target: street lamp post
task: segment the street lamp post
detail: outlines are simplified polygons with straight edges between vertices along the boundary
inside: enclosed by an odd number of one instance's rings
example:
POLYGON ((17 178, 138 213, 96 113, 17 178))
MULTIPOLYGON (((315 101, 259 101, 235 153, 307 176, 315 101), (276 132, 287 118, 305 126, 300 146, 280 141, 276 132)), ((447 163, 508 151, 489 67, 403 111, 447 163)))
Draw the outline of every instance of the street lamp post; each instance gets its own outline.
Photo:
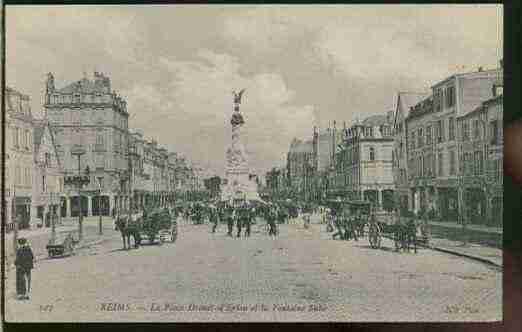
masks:
POLYGON ((78 160, 78 176, 70 178, 68 182, 76 182, 78 191, 78 197, 79 217, 78 215, 79 228, 78 230, 79 240, 83 239, 82 215, 81 202, 81 189, 83 184, 89 182, 89 179, 81 176, 81 156, 86 153, 85 149, 82 145, 75 144, 71 150, 71 155, 77 156, 78 160))
POLYGON ((103 172, 103 168, 97 168, 96 171, 96 177, 98 181, 99 185, 98 207, 99 221, 99 235, 103 235, 102 226, 102 188, 103 172))
MULTIPOLYGON (((51 243, 53 244, 55 243, 56 235, 55 223, 56 223, 55 219, 55 215, 56 214, 52 213, 51 218, 51 243)), ((57 195, 57 193, 51 192, 50 195, 50 199, 51 205, 52 207, 53 203, 57 203, 55 202, 57 195)))
POLYGON ((11 213, 14 225, 13 232, 14 230, 13 237, 13 244, 14 252, 16 253, 17 248, 18 232, 18 228, 19 218, 16 213, 16 185, 17 184, 13 185, 13 191, 12 206, 11 213))

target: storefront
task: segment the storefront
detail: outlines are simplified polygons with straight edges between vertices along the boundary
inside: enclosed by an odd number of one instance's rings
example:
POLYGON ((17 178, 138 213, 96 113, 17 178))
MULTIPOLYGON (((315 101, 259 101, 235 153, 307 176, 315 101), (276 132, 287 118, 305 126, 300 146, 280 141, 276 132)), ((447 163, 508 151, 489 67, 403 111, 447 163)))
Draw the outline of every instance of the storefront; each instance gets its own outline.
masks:
POLYGON ((437 187, 437 202, 438 214, 441 220, 444 221, 458 222, 458 189, 450 187, 437 187))
POLYGON ((18 228, 21 229, 26 229, 30 227, 30 218, 31 198, 29 197, 24 197, 16 196, 15 199, 15 203, 16 215, 20 218, 19 221, 18 228))
POLYGON ((464 192, 464 203, 466 214, 466 218, 468 222, 472 224, 483 225, 487 224, 487 218, 486 213, 487 209, 485 191, 481 188, 467 188, 464 192))

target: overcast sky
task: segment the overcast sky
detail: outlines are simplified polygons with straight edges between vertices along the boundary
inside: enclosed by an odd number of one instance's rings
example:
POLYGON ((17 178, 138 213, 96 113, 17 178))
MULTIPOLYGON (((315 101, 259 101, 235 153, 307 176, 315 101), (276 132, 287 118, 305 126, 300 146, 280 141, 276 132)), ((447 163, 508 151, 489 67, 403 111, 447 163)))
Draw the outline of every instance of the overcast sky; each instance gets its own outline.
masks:
POLYGON ((242 106, 245 119, 244 140, 253 171, 263 173, 274 165, 282 165, 292 137, 310 138, 314 124, 324 129, 330 121, 350 123, 352 119, 393 110, 397 91, 428 91, 432 84, 456 72, 470 71, 482 66, 486 69, 497 67, 502 54, 503 40, 502 7, 494 5, 430 6, 426 5, 284 6, 187 5, 183 6, 91 6, 6 7, 6 80, 8 85, 31 96, 34 114, 41 113, 46 72, 53 72, 57 88, 83 77, 85 71, 90 79, 94 70, 110 75, 113 88, 127 100, 131 127, 143 129, 146 138, 154 138, 171 151, 178 151, 222 176, 225 163, 224 153, 230 141, 230 118, 232 111, 232 90, 246 88, 242 106))

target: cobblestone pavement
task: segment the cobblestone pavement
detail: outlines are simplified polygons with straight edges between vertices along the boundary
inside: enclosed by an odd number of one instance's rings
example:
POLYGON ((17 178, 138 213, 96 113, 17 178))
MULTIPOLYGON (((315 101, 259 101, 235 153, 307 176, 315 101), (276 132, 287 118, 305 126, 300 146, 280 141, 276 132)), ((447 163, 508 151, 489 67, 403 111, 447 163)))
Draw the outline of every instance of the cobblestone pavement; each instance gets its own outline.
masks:
POLYGON ((384 238, 384 248, 379 250, 370 249, 366 238, 357 242, 332 240, 324 225, 313 224, 306 231, 300 223, 280 226, 280 236, 273 240, 264 233, 264 224, 254 226, 251 238, 230 238, 226 236, 226 225, 221 225, 216 234, 211 234, 209 225, 184 225, 180 227, 177 243, 161 245, 145 245, 138 249, 123 252, 121 240, 115 235, 108 241, 80 251, 74 257, 41 261, 33 272, 33 287, 31 300, 19 301, 15 299, 14 270, 7 285, 6 320, 12 321, 275 321, 490 321, 502 319, 502 272, 484 264, 427 249, 420 249, 417 254, 392 252, 392 242, 384 238))

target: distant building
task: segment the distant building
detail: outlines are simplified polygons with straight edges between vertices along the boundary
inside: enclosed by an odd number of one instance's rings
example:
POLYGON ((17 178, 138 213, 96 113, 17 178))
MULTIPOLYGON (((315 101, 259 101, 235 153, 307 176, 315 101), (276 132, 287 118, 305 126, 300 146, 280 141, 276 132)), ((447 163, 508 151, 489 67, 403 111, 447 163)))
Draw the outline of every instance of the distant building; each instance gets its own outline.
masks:
POLYGON ((394 203, 394 185, 392 169, 393 133, 393 110, 384 114, 373 115, 345 129, 345 136, 342 150, 338 155, 339 159, 336 164, 337 174, 336 186, 338 195, 354 200, 368 200, 374 203, 378 209, 390 210, 394 203))
MULTIPOLYGON (((63 162, 63 166, 67 176, 78 175, 78 159, 70 153, 74 148, 79 146, 85 149, 85 154, 80 157, 80 168, 82 172, 89 166, 91 180, 89 185, 83 188, 87 191, 92 191, 100 188, 97 177, 102 177, 101 189, 102 193, 100 207, 106 215, 115 208, 128 208, 129 181, 127 152, 128 128, 128 116, 126 101, 116 94, 111 88, 110 79, 101 73, 94 72, 94 80, 85 77, 62 88, 55 87, 54 77, 50 72, 47 77, 44 108, 46 116, 50 123, 56 143, 59 159, 63 162)), ((74 216, 78 215, 80 204, 76 187, 67 186, 64 198, 66 206, 67 216, 74 216)), ((82 196, 81 210, 87 215, 93 215, 93 196, 82 196)))
POLYGON ((303 140, 294 139, 291 143, 289 151, 287 155, 287 174, 289 195, 295 197, 295 198, 300 197, 301 199, 310 198, 311 188, 311 180, 314 174, 314 163, 313 144, 312 140, 302 141, 303 140))
POLYGON ((204 182, 205 189, 209 192, 211 197, 215 198, 219 197, 221 190, 221 178, 218 176, 212 176, 214 177, 210 177, 203 180, 204 182))
POLYGON ((267 194, 273 197, 277 197, 283 193, 285 189, 285 175, 286 173, 284 168, 277 168, 275 167, 268 171, 265 176, 266 182, 266 186, 267 194))
POLYGON ((19 228, 26 228, 30 227, 31 214, 31 200, 33 188, 33 177, 34 157, 33 136, 34 124, 35 120, 32 115, 29 96, 15 90, 6 86, 4 95, 5 105, 5 125, 3 130, 5 130, 5 181, 4 185, 6 214, 5 213, 6 227, 8 231, 14 229, 14 214, 20 216, 19 228))
POLYGON ((397 96, 397 101, 393 123, 394 149, 392 157, 393 161, 393 173, 398 201, 398 207, 404 211, 413 209, 410 197, 409 175, 407 146, 408 142, 408 134, 406 128, 406 120, 414 106, 418 104, 422 100, 428 97, 429 93, 409 92, 399 92, 397 96))

